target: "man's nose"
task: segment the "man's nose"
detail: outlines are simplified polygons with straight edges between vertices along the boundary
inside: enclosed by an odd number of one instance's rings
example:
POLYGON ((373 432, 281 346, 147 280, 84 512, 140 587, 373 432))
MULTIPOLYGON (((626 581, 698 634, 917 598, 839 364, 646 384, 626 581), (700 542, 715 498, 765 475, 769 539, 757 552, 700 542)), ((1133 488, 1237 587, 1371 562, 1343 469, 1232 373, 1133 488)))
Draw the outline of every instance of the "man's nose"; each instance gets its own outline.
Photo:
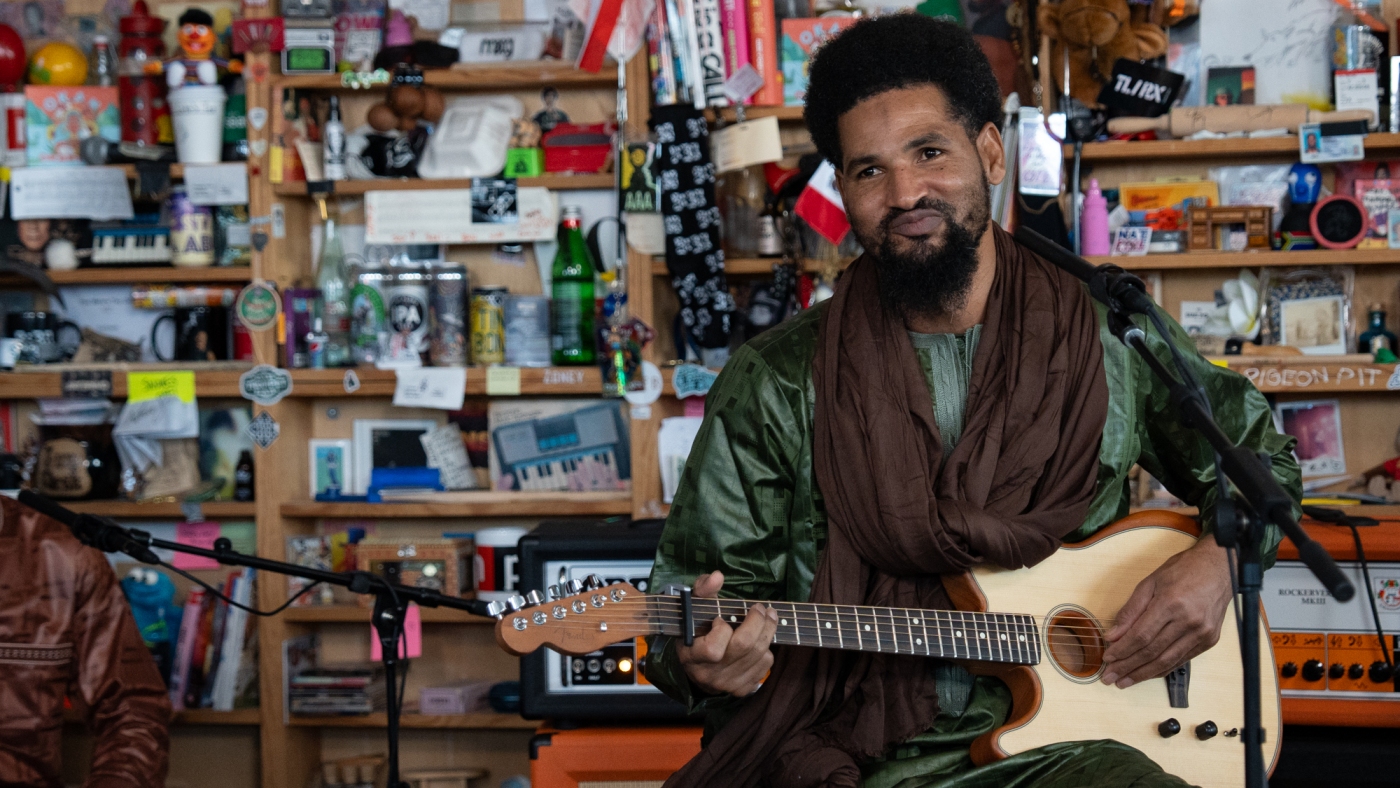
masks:
POLYGON ((918 176, 913 167, 895 167, 891 172, 891 176, 888 180, 887 195, 886 199, 889 206, 903 210, 912 210, 928 193, 927 187, 918 176))

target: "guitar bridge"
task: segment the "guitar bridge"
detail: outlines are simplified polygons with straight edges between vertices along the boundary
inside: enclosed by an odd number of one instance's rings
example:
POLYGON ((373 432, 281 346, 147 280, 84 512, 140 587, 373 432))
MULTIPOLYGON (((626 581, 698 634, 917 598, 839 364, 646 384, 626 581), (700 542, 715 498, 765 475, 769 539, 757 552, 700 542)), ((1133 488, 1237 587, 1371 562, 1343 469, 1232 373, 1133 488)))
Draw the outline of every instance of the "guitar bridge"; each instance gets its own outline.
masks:
POLYGON ((1165 676, 1170 707, 1175 708, 1189 708, 1189 698, 1190 662, 1188 661, 1165 676))

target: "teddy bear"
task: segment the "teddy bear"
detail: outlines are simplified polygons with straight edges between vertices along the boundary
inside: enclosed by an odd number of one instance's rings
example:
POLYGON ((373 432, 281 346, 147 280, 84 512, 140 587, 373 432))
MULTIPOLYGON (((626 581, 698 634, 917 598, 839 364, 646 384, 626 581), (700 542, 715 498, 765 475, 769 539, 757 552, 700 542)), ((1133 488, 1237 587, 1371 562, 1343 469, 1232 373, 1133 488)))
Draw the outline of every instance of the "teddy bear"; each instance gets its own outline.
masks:
POLYGON ((1097 99, 1118 58, 1137 61, 1160 57, 1166 53, 1168 41, 1163 27, 1146 21, 1149 8, 1142 6, 1130 8, 1128 0, 1063 0, 1056 4, 1041 4, 1037 10, 1037 23, 1041 34, 1052 40, 1049 62, 1041 62, 1042 74, 1049 73, 1061 95, 1064 91, 1064 62, 1068 48, 1070 92, 1072 97, 1090 107, 1100 106, 1097 99))

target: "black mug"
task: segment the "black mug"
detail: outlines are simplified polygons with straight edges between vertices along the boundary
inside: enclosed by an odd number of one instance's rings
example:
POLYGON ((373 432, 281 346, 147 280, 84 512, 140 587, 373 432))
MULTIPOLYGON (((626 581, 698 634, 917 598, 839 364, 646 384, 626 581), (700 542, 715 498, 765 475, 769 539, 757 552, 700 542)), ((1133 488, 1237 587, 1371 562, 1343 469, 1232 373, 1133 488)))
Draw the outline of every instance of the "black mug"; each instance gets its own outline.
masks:
POLYGON ((16 360, 21 363, 40 364, 64 361, 72 357, 81 341, 81 329, 74 323, 61 319, 53 313, 42 311, 22 311, 9 313, 5 319, 5 336, 19 342, 16 360), (67 331, 71 335, 66 338, 61 336, 67 331))
POLYGON ((159 317, 152 327, 151 340, 153 354, 161 361, 204 361, 227 360, 231 358, 231 335, 228 308, 203 306, 199 307, 178 308, 159 317), (157 331, 164 320, 172 320, 174 327, 173 355, 169 357, 162 353, 157 338, 157 331))

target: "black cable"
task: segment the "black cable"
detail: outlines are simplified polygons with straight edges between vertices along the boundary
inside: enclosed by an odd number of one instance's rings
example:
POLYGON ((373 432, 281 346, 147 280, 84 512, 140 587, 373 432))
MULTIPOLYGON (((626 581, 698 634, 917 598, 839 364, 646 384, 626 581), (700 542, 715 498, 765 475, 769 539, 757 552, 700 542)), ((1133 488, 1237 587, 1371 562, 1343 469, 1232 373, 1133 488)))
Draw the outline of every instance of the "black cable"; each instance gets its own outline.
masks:
POLYGON ((1362 572, 1367 596, 1380 647, 1386 663, 1393 673, 1395 666, 1391 649, 1387 647, 1386 640, 1375 599, 1376 594, 1370 578, 1368 563, 1356 523, 1349 520, 1343 523, 1349 527, 1353 536, 1355 547, 1362 572))
POLYGON ((319 585, 321 581, 315 581, 301 590, 276 609, 269 611, 258 610, 238 602, 226 596, 217 588, 186 571, 162 561, 158 565, 180 575, 210 592, 213 596, 229 605, 258 616, 267 617, 275 616, 290 606, 293 602, 319 585))

